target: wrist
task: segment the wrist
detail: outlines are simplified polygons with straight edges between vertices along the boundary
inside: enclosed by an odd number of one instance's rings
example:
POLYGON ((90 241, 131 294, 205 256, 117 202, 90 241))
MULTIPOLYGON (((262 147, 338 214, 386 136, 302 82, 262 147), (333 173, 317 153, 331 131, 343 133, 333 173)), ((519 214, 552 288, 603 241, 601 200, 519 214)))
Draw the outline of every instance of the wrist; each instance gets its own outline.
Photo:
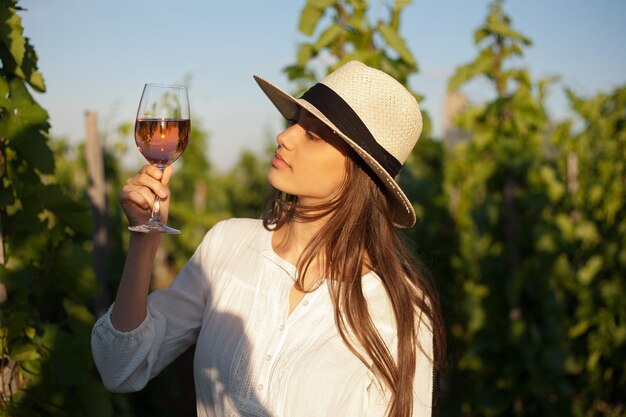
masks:
POLYGON ((134 248, 138 248, 147 249, 151 248, 156 251, 160 243, 162 236, 160 233, 148 233, 130 231, 129 249, 134 248))

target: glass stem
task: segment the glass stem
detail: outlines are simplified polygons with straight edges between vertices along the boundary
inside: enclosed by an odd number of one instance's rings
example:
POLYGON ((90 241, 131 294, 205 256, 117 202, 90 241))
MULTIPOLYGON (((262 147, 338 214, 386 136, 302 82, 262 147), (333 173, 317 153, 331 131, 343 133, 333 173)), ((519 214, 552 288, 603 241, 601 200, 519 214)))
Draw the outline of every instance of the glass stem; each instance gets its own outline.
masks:
POLYGON ((161 222, 160 215, 160 199, 159 197, 155 195, 151 216, 149 220, 150 223, 155 222, 161 222))
MULTIPOLYGON (((160 212, 160 200, 159 196, 155 194, 155 196, 152 210, 150 219, 149 220, 150 223, 155 222, 161 223, 160 212)), ((162 174, 164 169, 164 168, 158 167, 160 170, 162 174)))

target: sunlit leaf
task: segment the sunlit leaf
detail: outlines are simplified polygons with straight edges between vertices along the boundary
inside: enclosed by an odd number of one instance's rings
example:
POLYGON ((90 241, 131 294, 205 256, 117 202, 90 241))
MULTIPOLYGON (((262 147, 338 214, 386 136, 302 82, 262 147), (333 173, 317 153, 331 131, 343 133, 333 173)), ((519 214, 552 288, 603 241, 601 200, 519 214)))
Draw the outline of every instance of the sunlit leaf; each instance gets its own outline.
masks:
POLYGON ((474 42, 475 44, 479 44, 482 40, 489 36, 490 33, 486 28, 482 27, 481 28, 475 31, 474 34, 474 42))
POLYGON ((568 337, 573 339, 578 337, 582 335, 589 329, 590 325, 590 321, 588 320, 584 320, 574 325, 576 326, 571 327, 568 332, 568 337))
POLYGON ((487 29, 502 36, 514 39, 520 41, 526 45, 529 46, 533 43, 529 38, 514 30, 503 22, 498 20, 488 22, 487 29))
POLYGON ((314 47, 309 44, 305 43, 300 45, 298 49, 297 60, 296 59, 297 65, 298 65, 303 67, 314 54, 314 47))
POLYGON ((22 125, 30 124, 38 126, 43 129, 48 129, 48 114, 42 107, 37 104, 21 79, 12 76, 9 81, 9 90, 10 98, 14 104, 16 115, 22 125))
POLYGON ((324 9, 338 2, 336 1, 338 0, 307 0, 307 5, 320 9, 324 9))
POLYGON ((300 32, 308 36, 312 35, 319 20, 323 14, 323 11, 316 7, 308 5, 302 10, 300 17, 299 26, 298 28, 300 32))
POLYGON ((413 3, 413 0, 396 0, 394 3, 394 10, 399 10, 413 3))
POLYGON ((377 27, 379 31, 385 40, 400 56, 404 61, 410 64, 415 64, 415 60, 412 53, 408 48, 403 38, 395 31, 390 27, 384 24, 380 23, 377 27))
MULTIPOLYGON (((16 11, 14 7, 3 5, 0 9, 0 40, 3 48, 6 48, 18 68, 21 66, 24 58, 26 41, 23 35, 23 30, 21 17, 15 13, 16 11)), ((5 63, 3 58, 3 63, 5 63)))
MULTIPOLYGON (((333 42, 334 42, 337 37, 342 33, 343 29, 337 24, 333 24, 323 31, 314 45, 314 50, 320 50, 326 47, 333 42)), ((297 62, 300 63, 300 56, 297 62)))
POLYGON ((46 90, 45 82, 43 76, 37 69, 37 64, 38 58, 34 49, 30 43, 26 43, 25 58, 23 62, 22 69, 25 79, 29 84, 32 87, 39 92, 45 92, 46 90))
POLYGON ((94 317, 89 311, 86 306, 78 304, 70 299, 66 297, 63 301, 63 306, 68 316, 69 323, 72 329, 73 330, 78 333, 82 332, 83 333, 89 334, 95 321, 94 317))
POLYGON ((590 284, 595 277, 602 268, 604 263, 603 258, 599 255, 592 256, 578 272, 578 280, 584 285, 590 284))
POLYGON ((16 361, 27 361, 39 359, 40 355, 35 345, 30 343, 23 343, 25 344, 14 345, 11 350, 10 357, 16 361))

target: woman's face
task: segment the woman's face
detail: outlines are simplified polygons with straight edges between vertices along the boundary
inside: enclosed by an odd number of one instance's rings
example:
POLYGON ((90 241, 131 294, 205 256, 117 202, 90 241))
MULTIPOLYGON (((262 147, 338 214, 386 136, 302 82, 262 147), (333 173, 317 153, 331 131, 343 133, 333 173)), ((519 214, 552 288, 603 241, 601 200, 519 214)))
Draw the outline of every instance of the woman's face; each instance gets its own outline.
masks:
POLYGON ((296 120, 291 121, 291 125, 277 136, 278 148, 273 159, 268 178, 272 186, 279 190, 299 197, 301 203, 308 206, 330 201, 335 195, 346 175, 346 152, 349 146, 330 129, 316 118, 306 111, 301 109, 296 116, 296 120))

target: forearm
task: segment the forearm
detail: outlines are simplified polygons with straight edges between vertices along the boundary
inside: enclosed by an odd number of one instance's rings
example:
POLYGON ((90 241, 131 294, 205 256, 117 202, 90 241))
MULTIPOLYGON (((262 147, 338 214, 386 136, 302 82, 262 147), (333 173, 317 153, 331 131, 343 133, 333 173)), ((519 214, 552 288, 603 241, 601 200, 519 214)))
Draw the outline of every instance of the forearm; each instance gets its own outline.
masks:
POLYGON ((147 309, 147 300, 155 255, 161 239, 161 234, 131 233, 128 251, 120 283, 111 315, 111 322, 116 330, 127 332, 132 330, 139 326, 145 318, 147 309))

